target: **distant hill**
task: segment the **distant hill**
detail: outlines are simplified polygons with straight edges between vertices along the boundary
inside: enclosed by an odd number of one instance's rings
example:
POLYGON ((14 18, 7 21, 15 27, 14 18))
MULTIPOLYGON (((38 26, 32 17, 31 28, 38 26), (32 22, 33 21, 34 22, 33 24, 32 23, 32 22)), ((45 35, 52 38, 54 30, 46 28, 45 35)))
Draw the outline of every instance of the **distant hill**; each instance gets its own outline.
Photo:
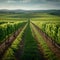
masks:
POLYGON ((50 14, 55 15, 56 15, 60 16, 60 10, 55 10, 57 11, 50 12, 50 14))
POLYGON ((12 14, 17 13, 49 13, 53 15, 60 15, 60 10, 0 10, 0 14, 3 13, 14 13, 12 14))
POLYGON ((0 10, 0 13, 24 13, 26 11, 24 10, 0 10))

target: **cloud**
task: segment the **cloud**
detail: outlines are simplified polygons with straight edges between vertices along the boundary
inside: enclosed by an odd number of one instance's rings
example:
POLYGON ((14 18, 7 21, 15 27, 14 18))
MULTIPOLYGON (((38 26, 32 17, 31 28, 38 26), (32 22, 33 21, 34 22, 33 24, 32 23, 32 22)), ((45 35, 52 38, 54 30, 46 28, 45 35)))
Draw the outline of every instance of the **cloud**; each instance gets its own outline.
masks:
POLYGON ((6 3, 11 2, 30 2, 32 0, 0 0, 0 4, 2 2, 8 2, 6 3))
POLYGON ((47 0, 45 1, 56 2, 60 2, 60 0, 47 0))
POLYGON ((0 10, 1 8, 5 8, 12 9, 10 8, 14 9, 17 8, 15 9, 20 8, 25 9, 23 8, 27 9, 29 8, 30 9, 50 9, 54 8, 58 9, 59 8, 60 10, 60 0, 0 0, 0 10))

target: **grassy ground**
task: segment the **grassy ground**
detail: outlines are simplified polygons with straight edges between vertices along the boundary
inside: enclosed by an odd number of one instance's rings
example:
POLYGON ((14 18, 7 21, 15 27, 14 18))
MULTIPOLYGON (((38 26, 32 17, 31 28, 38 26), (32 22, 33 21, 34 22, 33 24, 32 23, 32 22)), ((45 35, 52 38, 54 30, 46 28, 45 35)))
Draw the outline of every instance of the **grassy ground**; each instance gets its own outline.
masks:
POLYGON ((21 60, 43 60, 43 58, 41 54, 39 53, 36 40, 33 38, 32 33, 30 27, 30 23, 28 23, 28 25, 25 31, 24 36, 24 46, 23 53, 21 57, 21 60))

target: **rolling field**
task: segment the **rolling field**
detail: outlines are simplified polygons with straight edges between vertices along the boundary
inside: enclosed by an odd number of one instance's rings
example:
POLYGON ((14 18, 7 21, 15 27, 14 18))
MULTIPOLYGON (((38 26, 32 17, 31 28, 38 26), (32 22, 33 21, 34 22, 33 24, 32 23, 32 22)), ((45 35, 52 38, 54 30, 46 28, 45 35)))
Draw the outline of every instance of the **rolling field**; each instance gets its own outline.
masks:
POLYGON ((15 13, 16 14, 12 13, 14 14, 10 13, 12 14, 8 13, 10 14, 0 14, 0 60, 60 60, 60 16, 54 15, 52 15, 48 13, 19 13, 21 14, 15 13))

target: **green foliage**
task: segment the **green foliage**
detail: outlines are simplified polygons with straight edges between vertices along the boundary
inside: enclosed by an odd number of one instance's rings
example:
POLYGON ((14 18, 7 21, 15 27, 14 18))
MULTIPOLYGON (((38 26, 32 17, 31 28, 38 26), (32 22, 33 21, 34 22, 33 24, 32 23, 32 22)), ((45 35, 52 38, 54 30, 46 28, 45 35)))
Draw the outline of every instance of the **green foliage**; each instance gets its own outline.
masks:
POLYGON ((19 47, 20 41, 23 39, 21 39, 25 29, 27 25, 25 25, 25 26, 17 37, 10 47, 6 52, 4 55, 4 56, 3 60, 15 60, 15 55, 14 55, 16 51, 19 47))
MULTIPOLYGON (((44 40, 35 27, 31 24, 32 29, 33 29, 38 40, 39 44, 43 49, 44 56, 49 60, 58 60, 58 59, 50 49, 44 40)), ((33 34, 34 34, 34 33, 33 32, 33 34)))
POLYGON ((26 22, 16 22, 12 23, 8 22, 9 23, 0 25, 0 43, 4 41, 5 38, 10 36, 10 34, 11 34, 18 30, 18 29, 26 24, 26 22))
POLYGON ((47 35, 53 39, 53 41, 55 41, 59 46, 60 44, 60 35, 59 37, 60 33, 59 34, 60 30, 60 23, 58 22, 47 22, 37 21, 33 21, 33 23, 37 25, 40 29, 43 29, 41 30, 47 34, 47 35))

